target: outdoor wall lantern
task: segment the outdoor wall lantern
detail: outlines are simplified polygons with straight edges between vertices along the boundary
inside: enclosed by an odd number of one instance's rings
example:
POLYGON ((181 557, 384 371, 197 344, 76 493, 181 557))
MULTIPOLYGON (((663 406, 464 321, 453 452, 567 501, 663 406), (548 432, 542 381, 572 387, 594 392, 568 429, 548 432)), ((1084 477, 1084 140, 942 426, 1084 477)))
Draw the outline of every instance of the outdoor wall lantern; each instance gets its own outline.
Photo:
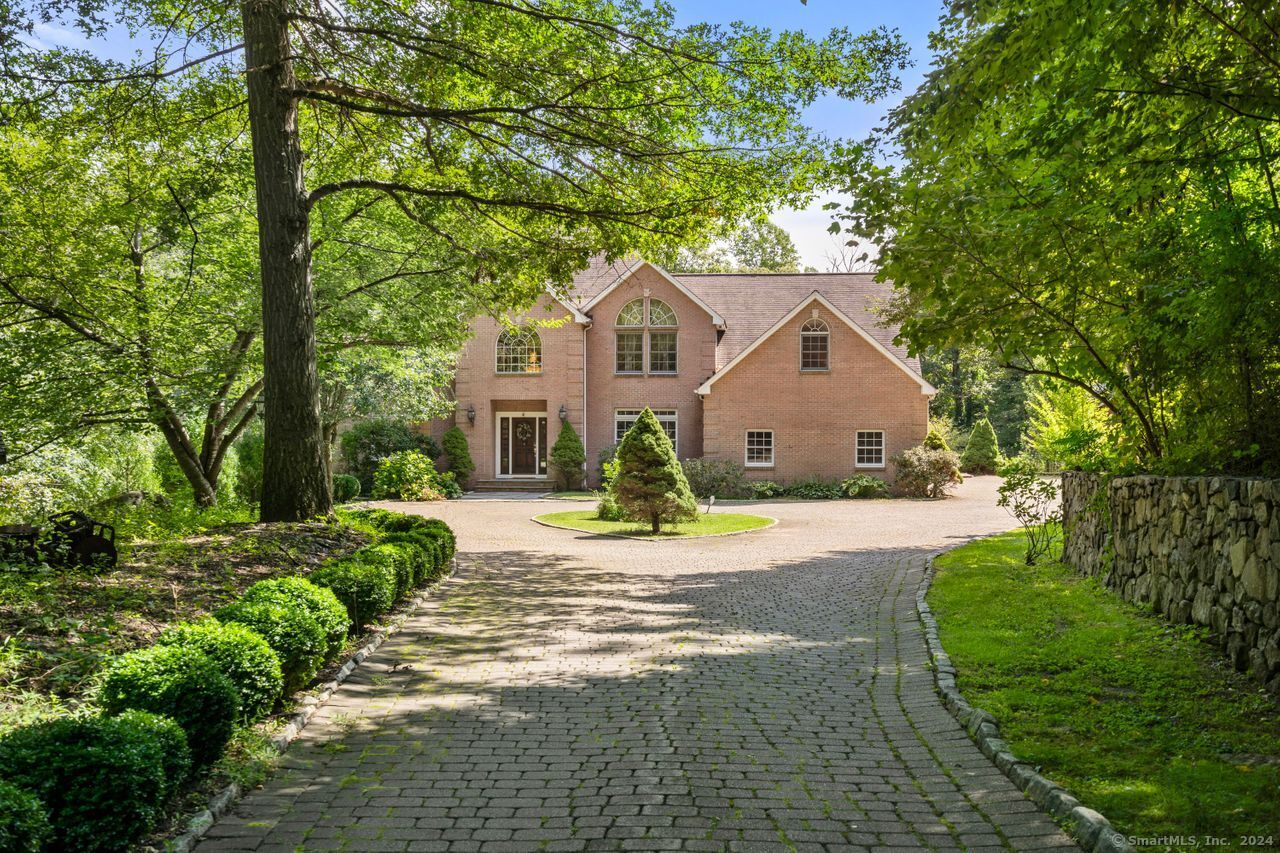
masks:
POLYGON ((476 410, 473 404, 469 404, 466 413, 468 420, 471 425, 474 425, 476 418, 476 410))
POLYGON ((559 409, 559 418, 562 422, 567 420, 568 414, 566 406, 562 404, 559 409))

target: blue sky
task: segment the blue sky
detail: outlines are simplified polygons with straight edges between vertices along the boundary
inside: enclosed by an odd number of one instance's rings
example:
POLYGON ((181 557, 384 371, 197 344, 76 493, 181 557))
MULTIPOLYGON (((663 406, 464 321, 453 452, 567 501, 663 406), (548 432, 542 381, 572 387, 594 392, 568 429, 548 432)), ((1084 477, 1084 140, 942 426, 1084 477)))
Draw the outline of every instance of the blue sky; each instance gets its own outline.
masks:
MULTIPOLYGON (((900 75, 902 90, 874 104, 855 103, 832 98, 822 100, 807 111, 808 124, 830 136, 860 139, 868 135, 903 94, 914 90, 929 67, 928 37, 942 11, 942 0, 897 0, 873 3, 859 0, 810 0, 806 6, 795 0, 673 0, 681 24, 699 21, 727 23, 737 20, 777 30, 801 30, 818 38, 834 27, 844 26, 857 34, 881 25, 898 30, 909 46, 915 65, 900 75)), ((805 263, 825 271, 828 253, 836 252, 840 244, 825 231, 831 220, 829 213, 820 209, 823 202, 841 197, 828 195, 804 210, 780 210, 770 218, 790 232, 805 263)))

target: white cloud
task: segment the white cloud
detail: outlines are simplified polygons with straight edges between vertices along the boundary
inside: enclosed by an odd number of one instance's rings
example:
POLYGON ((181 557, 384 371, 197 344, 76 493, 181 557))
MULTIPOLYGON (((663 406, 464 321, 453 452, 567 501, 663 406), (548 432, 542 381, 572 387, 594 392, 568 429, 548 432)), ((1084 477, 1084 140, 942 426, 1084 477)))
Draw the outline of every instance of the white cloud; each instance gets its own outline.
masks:
MULTIPOLYGON (((831 235, 827 230, 832 222, 832 211, 822 209, 825 204, 835 202, 844 205, 851 200, 846 194, 831 193, 817 198, 804 209, 783 209, 776 212, 770 217, 771 221, 788 231, 800 255, 802 266, 811 266, 821 271, 827 271, 830 267, 830 256, 836 256, 846 250, 845 243, 849 238, 846 234, 831 235)), ((874 247, 865 245, 858 248, 858 253, 869 250, 874 257, 874 247)))

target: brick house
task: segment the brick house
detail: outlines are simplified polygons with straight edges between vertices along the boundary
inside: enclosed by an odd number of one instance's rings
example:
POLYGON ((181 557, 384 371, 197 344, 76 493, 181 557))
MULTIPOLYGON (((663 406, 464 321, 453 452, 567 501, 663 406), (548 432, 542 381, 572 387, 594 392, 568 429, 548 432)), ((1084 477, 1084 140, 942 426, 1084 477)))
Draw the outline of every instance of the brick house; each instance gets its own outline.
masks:
MULTIPOLYGON (((651 407, 672 438, 680 458, 715 457, 740 463, 749 478, 789 482, 805 478, 840 479, 860 472, 892 478, 891 456, 924 440, 932 387, 922 378, 918 361, 893 342, 895 330, 881 326, 874 312, 891 290, 868 274, 671 274, 645 261, 594 262, 565 293, 547 293, 532 310, 503 322, 484 316, 472 322, 473 335, 460 354, 454 390, 457 407, 452 418, 469 438, 477 488, 544 488, 550 476, 548 455, 564 420, 573 424, 586 446, 589 478, 594 482, 599 451, 616 443, 643 407, 651 407)), ((448 424, 436 424, 431 429, 438 435, 448 424)))

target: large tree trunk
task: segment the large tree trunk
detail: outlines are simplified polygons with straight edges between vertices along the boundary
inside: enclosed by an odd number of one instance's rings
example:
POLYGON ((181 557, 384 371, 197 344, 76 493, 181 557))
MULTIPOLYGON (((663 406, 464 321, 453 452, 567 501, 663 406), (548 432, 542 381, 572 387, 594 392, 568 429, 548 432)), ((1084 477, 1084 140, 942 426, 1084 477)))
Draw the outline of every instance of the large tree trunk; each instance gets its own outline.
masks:
POLYGON ((247 0, 242 4, 249 117, 252 130, 262 281, 265 410, 261 518, 265 521, 298 521, 332 512, 328 470, 319 409, 319 385, 316 362, 315 314, 310 275, 309 213, 298 124, 296 86, 291 59, 286 1, 282 0, 247 0))

